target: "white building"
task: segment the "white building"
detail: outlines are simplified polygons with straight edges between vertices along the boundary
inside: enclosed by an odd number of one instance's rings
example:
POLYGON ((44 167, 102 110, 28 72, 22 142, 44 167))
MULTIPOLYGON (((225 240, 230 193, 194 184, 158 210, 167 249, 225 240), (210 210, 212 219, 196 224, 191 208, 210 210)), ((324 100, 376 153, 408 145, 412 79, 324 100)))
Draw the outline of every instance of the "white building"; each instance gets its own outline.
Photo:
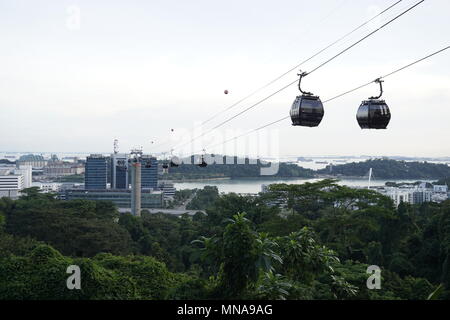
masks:
POLYGON ((50 193, 59 192, 61 189, 62 184, 60 183, 53 183, 51 182, 47 183, 37 182, 33 182, 32 186, 34 187, 38 187, 41 192, 44 193, 50 193))
POLYGON ((432 196, 432 201, 435 202, 439 203, 445 201, 449 199, 449 197, 447 193, 434 193, 432 196))
POLYGON ((391 198, 396 206, 399 206, 400 203, 408 203, 413 204, 413 194, 411 190, 407 190, 398 188, 390 188, 386 190, 386 195, 391 198))
POLYGON ((20 192, 24 187, 24 176, 21 174, 14 174, 14 170, 6 169, 0 169, 0 197, 7 197, 15 199, 20 196, 20 192))
POLYGON ((14 169, 14 174, 19 175, 23 175, 24 181, 23 189, 24 188, 30 188, 32 185, 32 166, 30 165, 19 165, 18 168, 14 169))
POLYGON ((424 183, 418 186, 414 187, 406 187, 408 186, 397 188, 398 187, 385 188, 384 194, 392 199, 397 207, 401 202, 412 204, 420 204, 428 202, 440 202, 444 201, 448 199, 448 186, 437 186, 439 185, 431 186, 424 183))
POLYGON ((448 193, 448 186, 446 185, 434 185, 433 188, 434 193, 448 193))

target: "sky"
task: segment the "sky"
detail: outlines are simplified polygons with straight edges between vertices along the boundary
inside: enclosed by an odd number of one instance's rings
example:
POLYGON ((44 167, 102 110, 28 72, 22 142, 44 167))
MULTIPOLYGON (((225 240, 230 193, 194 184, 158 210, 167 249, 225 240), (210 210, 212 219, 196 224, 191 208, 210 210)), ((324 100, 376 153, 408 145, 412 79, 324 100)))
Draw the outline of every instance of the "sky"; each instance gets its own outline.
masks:
MULTIPOLYGON (((319 128, 292 127, 289 119, 224 145, 224 141, 288 115, 291 104, 299 93, 295 84, 192 143, 188 142, 298 78, 296 70, 204 125, 203 121, 224 110, 342 36, 396 1, 392 0, 317 0, 231 0, 226 2, 211 0, 140 0, 121 1, 115 0, 0 0, 0 151, 65 152, 111 152, 114 139, 118 139, 121 153, 142 146, 145 152, 171 152, 182 155, 197 152, 269 156, 356 155, 391 156, 450 156, 450 50, 384 80, 384 97, 393 115, 388 130, 361 130, 356 121, 356 112, 362 100, 378 94, 378 86, 374 84, 325 104, 325 116, 319 128)), ((416 8, 303 80, 302 87, 325 100, 390 72, 450 44, 450 2, 446 0, 427 0, 416 8)), ((403 0, 391 10, 302 66, 303 71, 311 70, 378 27, 417 1, 403 0)))

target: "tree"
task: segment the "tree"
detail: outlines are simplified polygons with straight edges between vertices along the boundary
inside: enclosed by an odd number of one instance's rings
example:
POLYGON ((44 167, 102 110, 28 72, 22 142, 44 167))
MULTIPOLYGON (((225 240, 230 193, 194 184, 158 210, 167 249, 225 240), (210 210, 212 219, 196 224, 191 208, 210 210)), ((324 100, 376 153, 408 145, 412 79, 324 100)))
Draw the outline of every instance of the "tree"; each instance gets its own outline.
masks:
POLYGON ((226 226, 222 241, 222 259, 220 288, 223 292, 225 298, 230 298, 237 299, 241 298, 250 284, 254 283, 258 279, 259 273, 256 264, 258 257, 257 252, 255 232, 251 230, 249 220, 245 218, 245 214, 235 214, 228 225, 226 226))

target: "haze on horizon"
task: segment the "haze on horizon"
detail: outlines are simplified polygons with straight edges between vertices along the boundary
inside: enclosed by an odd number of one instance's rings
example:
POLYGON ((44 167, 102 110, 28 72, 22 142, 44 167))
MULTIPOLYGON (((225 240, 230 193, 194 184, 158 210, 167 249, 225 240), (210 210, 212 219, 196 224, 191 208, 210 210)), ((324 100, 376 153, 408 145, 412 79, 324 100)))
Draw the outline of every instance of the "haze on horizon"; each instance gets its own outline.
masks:
MULTIPOLYGON (((381 0, 360 1, 340 0, 299 1, 233 0, 222 2, 202 0, 186 1, 164 0, 141 1, 45 0, 40 1, 0 0, 0 112, 0 151, 71 152, 112 151, 113 139, 119 139, 122 153, 138 145, 152 151, 169 150, 203 121, 239 100, 343 35, 395 1, 381 0), (151 140, 157 145, 166 140, 172 142, 151 150, 151 140), (79 26, 73 24, 73 15, 79 9, 79 26)), ((206 151, 227 154, 243 152, 256 141, 263 148, 267 143, 281 155, 357 155, 450 156, 450 64, 449 51, 386 79, 383 96, 391 110, 393 117, 387 131, 361 131, 355 119, 356 111, 361 101, 379 93, 375 84, 324 105, 326 117, 316 129, 293 127, 288 120, 269 128, 258 137, 239 139, 227 149, 210 149, 206 151)), ((450 24, 450 2, 446 0, 427 0, 415 9, 304 80, 303 87, 325 100, 405 65, 449 44, 450 24)), ((191 148, 192 152, 263 125, 287 115, 298 90, 294 85, 226 125, 191 148)), ((374 29, 416 1, 404 0, 395 9, 302 67, 307 72, 374 29)), ((206 125, 205 131, 297 78, 296 71, 206 125)))

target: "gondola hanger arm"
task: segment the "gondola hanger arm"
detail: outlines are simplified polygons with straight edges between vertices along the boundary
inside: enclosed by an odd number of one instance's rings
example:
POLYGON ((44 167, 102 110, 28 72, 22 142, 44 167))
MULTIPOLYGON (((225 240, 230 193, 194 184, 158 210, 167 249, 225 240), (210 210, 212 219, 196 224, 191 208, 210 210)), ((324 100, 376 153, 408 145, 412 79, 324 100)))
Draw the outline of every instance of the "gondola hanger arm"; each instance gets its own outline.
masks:
POLYGON ((301 89, 301 84, 302 78, 308 75, 308 73, 306 72, 302 72, 300 69, 300 73, 296 74, 300 77, 299 79, 298 88, 300 92, 304 95, 314 95, 310 92, 306 92, 301 89))
POLYGON ((378 83, 380 87, 380 92, 379 96, 370 97, 369 99, 372 100, 380 99, 383 94, 383 90, 382 83, 385 81, 380 78, 376 78, 378 79, 374 80, 374 83, 378 83))

